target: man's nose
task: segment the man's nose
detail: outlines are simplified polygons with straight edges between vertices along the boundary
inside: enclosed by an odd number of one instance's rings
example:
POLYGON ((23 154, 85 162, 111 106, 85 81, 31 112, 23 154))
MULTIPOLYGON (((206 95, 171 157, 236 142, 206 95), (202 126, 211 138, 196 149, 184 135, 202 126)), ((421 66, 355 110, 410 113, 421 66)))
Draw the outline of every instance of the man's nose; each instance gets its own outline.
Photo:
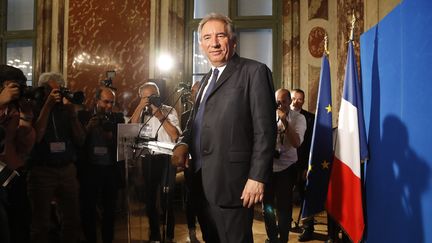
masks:
POLYGON ((217 37, 213 37, 211 40, 211 43, 212 47, 217 47, 215 48, 220 47, 220 45, 219 41, 217 37))

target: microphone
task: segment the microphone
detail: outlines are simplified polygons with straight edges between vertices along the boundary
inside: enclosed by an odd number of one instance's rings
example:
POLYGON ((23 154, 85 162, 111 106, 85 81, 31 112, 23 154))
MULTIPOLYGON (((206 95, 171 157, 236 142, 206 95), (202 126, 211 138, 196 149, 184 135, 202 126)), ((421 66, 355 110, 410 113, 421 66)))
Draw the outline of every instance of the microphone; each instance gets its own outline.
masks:
POLYGON ((179 93, 185 91, 186 91, 186 92, 191 90, 191 85, 184 82, 180 82, 177 87, 177 88, 176 92, 179 93))
POLYGON ((144 107, 143 114, 146 115, 151 115, 152 114, 152 110, 150 106, 151 105, 147 105, 144 107))

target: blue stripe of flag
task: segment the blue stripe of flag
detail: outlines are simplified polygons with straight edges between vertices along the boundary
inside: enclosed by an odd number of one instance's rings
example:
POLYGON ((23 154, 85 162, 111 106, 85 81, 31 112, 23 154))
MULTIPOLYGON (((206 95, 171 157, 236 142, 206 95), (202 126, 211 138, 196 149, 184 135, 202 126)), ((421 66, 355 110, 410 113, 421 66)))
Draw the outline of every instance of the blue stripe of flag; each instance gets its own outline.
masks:
POLYGON ((324 210, 325 200, 326 202, 327 189, 330 172, 330 164, 333 160, 332 117, 332 109, 330 68, 328 58, 325 54, 322 61, 318 94, 317 102, 317 106, 310 153, 309 158, 309 167, 307 177, 305 196, 302 212, 302 218, 306 218, 314 215, 324 210))

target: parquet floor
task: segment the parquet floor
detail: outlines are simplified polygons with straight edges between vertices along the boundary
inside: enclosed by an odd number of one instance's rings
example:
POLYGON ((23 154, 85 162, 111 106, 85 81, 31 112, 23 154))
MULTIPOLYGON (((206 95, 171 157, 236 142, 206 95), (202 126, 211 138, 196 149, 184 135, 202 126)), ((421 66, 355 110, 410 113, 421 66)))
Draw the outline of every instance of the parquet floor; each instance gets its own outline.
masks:
MULTIPOLYGON (((147 217, 145 216, 144 209, 144 205, 133 203, 130 210, 130 242, 135 243, 144 243, 148 242, 148 230, 149 230, 147 217)), ((180 205, 176 209, 175 243, 188 243, 188 230, 184 211, 180 205)), ((115 239, 115 243, 128 243, 128 234, 127 213, 119 213, 119 215, 116 226, 115 239)), ((266 238, 267 238, 265 230, 264 222, 260 213, 260 209, 257 205, 253 227, 254 241, 256 243, 264 243, 266 238)), ((316 222, 315 229, 314 240, 308 242, 313 243, 326 241, 327 229, 326 223, 327 221, 325 213, 314 218, 316 222)), ((294 222, 293 224, 293 232, 290 232, 290 238, 289 242, 297 243, 298 241, 299 230, 296 230, 294 222)), ((293 215, 296 220, 299 212, 299 207, 295 205, 293 215)), ((198 238, 202 243, 201 233, 197 224, 197 234, 198 238)))

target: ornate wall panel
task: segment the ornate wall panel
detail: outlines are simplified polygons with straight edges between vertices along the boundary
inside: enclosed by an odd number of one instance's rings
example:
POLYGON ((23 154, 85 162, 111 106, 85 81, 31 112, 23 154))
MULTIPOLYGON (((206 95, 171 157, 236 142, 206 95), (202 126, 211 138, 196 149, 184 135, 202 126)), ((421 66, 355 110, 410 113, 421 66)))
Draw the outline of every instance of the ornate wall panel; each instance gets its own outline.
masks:
POLYGON ((283 43, 282 72, 282 82, 277 81, 276 84, 280 83, 280 87, 282 87, 290 89, 294 87, 298 87, 300 80, 300 31, 300 15, 299 0, 291 0, 287 1, 284 1, 283 6, 282 16, 283 34, 283 43))
MULTIPOLYGON (((338 0, 337 9, 337 21, 338 25, 337 40, 337 49, 338 47, 337 56, 337 73, 336 77, 332 77, 332 83, 335 85, 338 85, 337 93, 332 95, 336 97, 336 101, 333 105, 335 111, 339 111, 341 97, 343 88, 343 84, 345 72, 345 68, 347 55, 347 43, 349 36, 353 10, 354 10, 356 18, 355 30, 354 35, 354 46, 357 62, 360 66, 360 55, 359 57, 360 47, 359 42, 361 33, 365 32, 364 31, 364 5, 363 0, 338 0), (338 82, 335 84, 335 80, 338 82)), ((338 117, 337 116, 332 118, 334 119, 338 117)), ((334 113, 334 117, 337 112, 334 113)), ((360 70, 358 73, 361 74, 360 70)))
POLYGON ((309 110, 310 112, 315 113, 318 93, 319 82, 321 67, 318 67, 310 65, 308 67, 308 78, 309 76, 308 83, 308 102, 306 103, 304 108, 309 110))
POLYGON ((316 18, 321 18, 327 20, 328 20, 328 0, 308 0, 308 12, 309 20, 316 18))
POLYGON ((84 1, 78 0, 70 0, 69 9, 67 72, 68 86, 73 90, 83 90, 88 98, 86 104, 91 106, 93 93, 100 86, 100 81, 105 79, 105 72, 109 70, 115 70, 117 75, 113 80, 114 86, 118 89, 117 102, 117 108, 126 113, 131 112, 138 99, 137 94, 137 88, 149 78, 149 48, 150 0, 144 0, 140 1, 136 0, 111 1, 95 0, 84 1))

